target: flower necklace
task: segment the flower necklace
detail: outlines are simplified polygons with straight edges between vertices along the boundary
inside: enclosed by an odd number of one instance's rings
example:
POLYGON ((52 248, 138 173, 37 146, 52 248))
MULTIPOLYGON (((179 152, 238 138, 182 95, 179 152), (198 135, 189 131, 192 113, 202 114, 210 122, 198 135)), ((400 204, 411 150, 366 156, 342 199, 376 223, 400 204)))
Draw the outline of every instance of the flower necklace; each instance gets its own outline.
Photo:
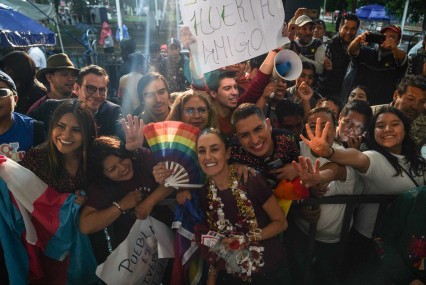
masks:
POLYGON ((264 248, 260 246, 258 241, 261 235, 261 230, 259 228, 251 201, 247 197, 245 192, 238 188, 238 181, 234 169, 234 165, 229 165, 229 175, 230 187, 238 208, 237 222, 233 225, 229 220, 225 218, 225 214, 223 210, 224 205, 217 193, 217 189, 214 181, 210 178, 209 185, 209 190, 207 195, 209 210, 207 213, 207 221, 210 228, 218 232, 226 237, 234 237, 239 241, 235 244, 231 244, 231 250, 239 250, 244 247, 249 250, 241 250, 240 254, 236 255, 236 262, 241 271, 235 274, 237 277, 245 281, 251 281, 251 275, 259 271, 260 267, 264 266, 263 253, 264 248))

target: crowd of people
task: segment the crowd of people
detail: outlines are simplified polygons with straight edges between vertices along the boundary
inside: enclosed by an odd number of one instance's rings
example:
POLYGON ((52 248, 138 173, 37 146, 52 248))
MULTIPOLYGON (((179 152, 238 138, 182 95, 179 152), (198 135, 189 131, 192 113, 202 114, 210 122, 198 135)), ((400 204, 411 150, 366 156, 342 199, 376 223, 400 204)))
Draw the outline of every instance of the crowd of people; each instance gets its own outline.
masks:
MULTIPOLYGON (((174 217, 170 209, 157 204, 167 198, 176 199, 181 206, 195 198, 204 219, 194 232, 204 263, 198 280, 189 274, 175 275, 176 263, 170 262, 162 279, 165 284, 234 284, 426 284, 425 262, 426 256, 424 201, 426 178, 426 159, 420 152, 426 145, 426 35, 421 49, 412 57, 398 47, 402 35, 399 26, 392 25, 382 28, 383 42, 369 43, 371 32, 357 33, 361 21, 351 12, 342 15, 337 34, 330 39, 325 35, 326 27, 323 21, 309 18, 301 7, 283 29, 283 36, 290 38, 290 43, 264 55, 210 72, 200 79, 188 57, 180 52, 187 43, 172 37, 167 44, 149 43, 149 54, 126 50, 117 96, 120 102, 108 101, 109 76, 101 66, 91 65, 78 69, 65 53, 49 56, 45 65, 37 67, 33 59, 24 51, 13 51, 0 59, 0 154, 19 163, 59 193, 71 193, 80 206, 79 231, 89 236, 97 262, 101 264, 126 237, 135 221, 151 215, 170 226, 174 217), (144 125, 164 121, 180 121, 201 130, 195 145, 199 166, 208 178, 201 189, 176 189, 165 186, 165 179, 173 173, 162 163, 155 162, 143 133, 144 125), (289 214, 284 214, 274 196, 274 189, 284 181, 302 184, 311 197, 364 194, 404 195, 391 207, 381 230, 374 232, 378 204, 359 205, 353 218, 345 253, 345 274, 341 272, 341 234, 345 204, 329 204, 313 207, 292 204, 289 214), (295 81, 287 81, 275 72, 274 57, 284 48, 299 54, 303 70, 295 81), (219 233, 221 250, 208 249, 200 237, 208 231, 219 233), (307 254, 309 226, 315 222, 317 228, 312 256, 307 254), (307 281, 304 275, 306 266, 313 268, 307 281)), ((7 271, 10 261, 4 258, 2 249, 0 262, 1 284, 8 284, 7 271)), ((28 284, 64 284, 46 273, 41 280, 28 279, 28 284)), ((44 257, 50 273, 63 262, 44 257)))

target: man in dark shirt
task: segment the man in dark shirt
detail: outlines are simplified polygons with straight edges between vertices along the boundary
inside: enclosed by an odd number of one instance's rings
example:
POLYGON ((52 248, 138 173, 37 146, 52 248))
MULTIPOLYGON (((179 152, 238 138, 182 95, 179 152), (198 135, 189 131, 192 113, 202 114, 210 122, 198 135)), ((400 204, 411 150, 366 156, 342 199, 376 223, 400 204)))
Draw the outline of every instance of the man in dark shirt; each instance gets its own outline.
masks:
POLYGON ((343 15, 341 20, 338 34, 332 38, 327 47, 326 52, 326 56, 324 62, 324 72, 319 80, 320 89, 319 87, 319 93, 328 98, 331 97, 336 97, 340 98, 342 84, 346 73, 347 68, 350 62, 350 57, 347 50, 349 45, 354 39, 360 24, 358 17, 354 14, 348 13, 343 15))
POLYGON ((168 46, 167 53, 168 53, 167 60, 167 71, 165 75, 168 83, 170 93, 175 92, 180 92, 184 91, 189 87, 191 82, 186 79, 185 74, 185 67, 187 67, 189 75, 189 59, 185 55, 181 54, 181 45, 179 40, 175 38, 171 38, 168 46))
POLYGON ((368 87, 370 91, 369 98, 370 105, 384 104, 391 101, 398 82, 404 76, 407 65, 407 56, 405 52, 397 47, 401 38, 401 29, 396 26, 392 25, 383 28, 380 33, 385 36, 385 40, 374 48, 370 48, 363 45, 368 43, 367 39, 372 32, 365 32, 355 38, 350 44, 348 48, 348 52, 351 56, 352 60, 342 86, 341 98, 343 103, 345 103, 349 93, 352 88, 357 85, 363 85, 368 87))
POLYGON ((261 173, 267 178, 269 183, 273 187, 283 179, 292 180, 297 176, 296 172, 292 168, 291 162, 299 157, 299 150, 297 141, 292 133, 282 130, 272 129, 269 119, 265 118, 264 114, 260 108, 254 104, 244 103, 239 106, 234 112, 232 116, 232 123, 236 132, 236 138, 233 139, 231 145, 231 157, 230 162, 237 162, 253 168, 261 173))
MULTIPOLYGON (((90 65, 81 69, 74 87, 74 91, 78 98, 72 99, 85 103, 87 107, 92 113, 95 119, 98 129, 98 135, 114 135, 119 137, 124 141, 124 132, 121 126, 120 121, 122 117, 121 107, 106 100, 108 82, 109 80, 108 75, 104 69, 96 65, 90 65)), ((47 131, 53 111, 65 100, 47 100, 34 112, 30 113, 30 116, 44 122, 47 131)))

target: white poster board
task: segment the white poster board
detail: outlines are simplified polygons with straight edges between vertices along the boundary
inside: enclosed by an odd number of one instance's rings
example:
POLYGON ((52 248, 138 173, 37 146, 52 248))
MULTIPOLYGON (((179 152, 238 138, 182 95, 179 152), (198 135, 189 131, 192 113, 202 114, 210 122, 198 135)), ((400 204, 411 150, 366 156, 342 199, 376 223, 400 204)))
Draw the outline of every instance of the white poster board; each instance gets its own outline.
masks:
POLYGON ((173 231, 161 222, 149 216, 146 220, 137 220, 131 229, 127 238, 110 254, 105 262, 97 267, 96 275, 107 284, 116 285, 129 285, 144 284, 149 285, 160 284, 167 262, 167 258, 174 258, 174 253, 173 249, 174 243, 174 235, 173 231))
POLYGON ((199 71, 205 73, 229 65, 241 62, 268 52, 289 42, 288 38, 282 38, 282 29, 284 21, 284 8, 281 0, 178 0, 184 25, 188 27, 195 40, 190 45, 195 65, 199 71))

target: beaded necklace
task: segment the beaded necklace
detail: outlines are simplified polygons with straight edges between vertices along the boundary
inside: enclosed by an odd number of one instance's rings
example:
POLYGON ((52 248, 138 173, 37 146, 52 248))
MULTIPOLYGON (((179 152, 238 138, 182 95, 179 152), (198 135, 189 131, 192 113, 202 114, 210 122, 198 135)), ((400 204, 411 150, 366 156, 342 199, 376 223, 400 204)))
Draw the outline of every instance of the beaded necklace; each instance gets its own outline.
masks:
POLYGON ((260 267, 264 266, 263 255, 264 248, 260 246, 258 241, 260 237, 261 231, 259 228, 251 201, 247 197, 245 192, 238 188, 238 182, 233 165, 229 165, 229 175, 230 187, 238 208, 237 222, 233 225, 229 220, 225 218, 225 214, 223 210, 224 205, 218 196, 216 185, 212 179, 209 180, 209 190, 207 195, 209 210, 207 213, 207 220, 210 229, 212 229, 227 237, 232 237, 238 240, 237 246, 230 250, 237 250, 244 248, 247 250, 241 250, 240 254, 236 256, 236 262, 241 270, 235 276, 245 281, 251 281, 251 275, 259 271, 260 267))

